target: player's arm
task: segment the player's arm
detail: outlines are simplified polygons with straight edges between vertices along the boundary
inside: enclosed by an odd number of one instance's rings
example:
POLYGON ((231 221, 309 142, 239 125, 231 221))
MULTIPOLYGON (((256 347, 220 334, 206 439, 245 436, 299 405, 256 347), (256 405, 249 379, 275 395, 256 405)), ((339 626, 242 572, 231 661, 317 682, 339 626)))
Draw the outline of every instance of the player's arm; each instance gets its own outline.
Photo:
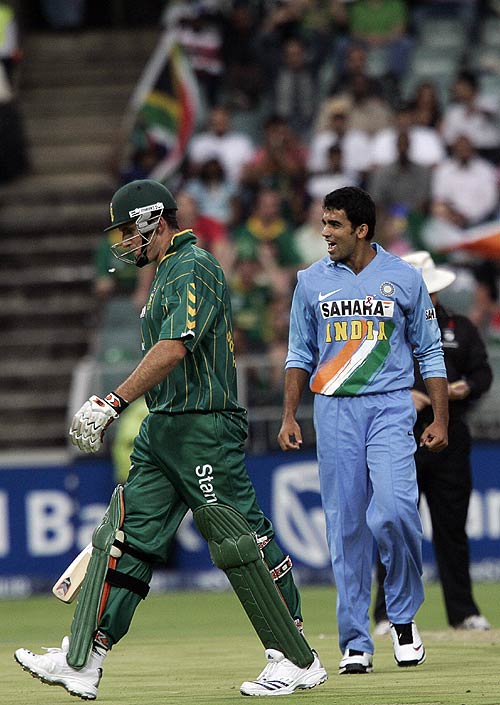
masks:
POLYGON ((278 435, 278 443, 283 451, 294 450, 300 449, 302 442, 301 428, 296 419, 296 413, 305 387, 309 378, 309 374, 306 370, 299 368, 288 368, 285 373, 283 410, 282 425, 278 435))
POLYGON ((446 378, 442 377, 429 377, 423 380, 430 398, 434 417, 433 422, 425 428, 420 438, 420 445, 427 447, 430 451, 439 452, 448 446, 448 383, 446 378))
POLYGON ((422 278, 416 271, 413 287, 416 293, 411 302, 410 309, 407 314, 408 325, 407 329, 409 342, 413 347, 413 353, 418 362, 419 367, 433 410, 433 421, 424 431, 420 439, 420 446, 426 446, 430 451, 438 452, 444 449, 448 444, 448 383, 440 332, 434 307, 422 278))
POLYGON ((316 326, 314 319, 310 311, 304 289, 303 272, 299 272, 297 284, 293 295, 290 316, 289 342, 284 383, 284 393, 282 423, 278 436, 278 443, 283 451, 300 449, 302 442, 302 436, 300 426, 296 419, 296 413, 304 390, 313 368, 316 354, 315 342, 316 326))
POLYGON ((187 350, 182 340, 160 340, 151 348, 128 378, 116 388, 116 393, 131 403, 165 379, 183 358, 187 355, 187 350))
POLYGON ((69 435, 72 443, 85 452, 97 452, 102 446, 104 432, 107 428, 129 404, 137 399, 167 377, 174 368, 187 354, 187 349, 180 339, 170 340, 159 341, 151 348, 131 374, 115 391, 108 394, 103 398, 93 395, 74 416, 69 435))

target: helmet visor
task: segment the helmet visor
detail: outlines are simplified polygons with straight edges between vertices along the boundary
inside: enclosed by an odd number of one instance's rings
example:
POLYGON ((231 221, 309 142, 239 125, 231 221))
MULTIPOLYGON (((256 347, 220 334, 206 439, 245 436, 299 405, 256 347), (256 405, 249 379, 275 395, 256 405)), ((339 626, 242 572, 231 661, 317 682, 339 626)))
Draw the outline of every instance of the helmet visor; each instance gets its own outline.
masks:
POLYGON ((132 264, 137 264, 139 259, 142 260, 141 264, 148 263, 143 261, 146 256, 146 251, 155 236, 164 208, 163 203, 157 203, 152 205, 135 209, 130 213, 131 217, 130 225, 124 224, 119 229, 130 234, 119 242, 112 245, 111 250, 114 256, 121 261, 132 264), (134 224, 134 217, 137 217, 134 224))

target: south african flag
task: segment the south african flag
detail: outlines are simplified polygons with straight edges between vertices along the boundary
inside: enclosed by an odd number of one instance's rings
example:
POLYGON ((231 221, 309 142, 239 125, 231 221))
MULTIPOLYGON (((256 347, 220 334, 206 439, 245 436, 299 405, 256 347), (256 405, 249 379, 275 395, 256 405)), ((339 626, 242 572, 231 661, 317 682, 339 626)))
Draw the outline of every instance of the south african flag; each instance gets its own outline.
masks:
POLYGON ((174 174, 184 159, 188 142, 195 130, 200 117, 200 96, 196 78, 183 49, 177 40, 174 32, 165 31, 160 40, 156 49, 148 62, 133 94, 127 118, 125 131, 132 144, 145 150, 148 149, 158 157, 148 177, 164 182, 174 174))

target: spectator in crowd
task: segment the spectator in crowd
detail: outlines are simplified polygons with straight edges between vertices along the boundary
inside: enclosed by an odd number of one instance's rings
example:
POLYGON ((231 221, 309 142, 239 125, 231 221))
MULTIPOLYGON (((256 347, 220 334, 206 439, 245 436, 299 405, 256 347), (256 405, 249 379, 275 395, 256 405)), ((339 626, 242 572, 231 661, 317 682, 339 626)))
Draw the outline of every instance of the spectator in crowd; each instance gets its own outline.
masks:
POLYGON ((271 107, 272 111, 287 121, 296 134, 307 143, 309 139, 313 117, 316 111, 316 105, 318 93, 316 73, 308 59, 306 43, 299 37, 291 37, 284 42, 281 61, 272 86, 271 107))
POLYGON ((17 18, 14 9, 7 3, 0 2, 0 56, 2 75, 0 76, 2 86, 5 82, 3 89, 9 98, 15 89, 14 85, 15 81, 15 70, 19 63, 22 57, 22 53, 19 41, 19 30, 17 18))
POLYGON ((253 202, 255 194, 262 186, 277 189, 282 199, 291 211, 292 217, 297 223, 303 221, 304 189, 306 170, 307 150, 298 137, 285 120, 277 115, 272 115, 265 121, 263 139, 261 144, 256 149, 250 161, 244 166, 241 179, 244 190, 242 194, 243 200, 253 202))
POLYGON ((19 44, 17 17, 12 7, 5 3, 0 3, 0 137, 2 144, 2 153, 0 161, 0 183, 9 181, 21 175, 27 171, 29 164, 22 117, 17 105, 15 78, 15 69, 21 58, 22 54, 19 44))
POLYGON ((269 309, 272 299, 272 287, 273 279, 268 273, 269 266, 273 266, 273 259, 267 260, 260 256, 258 250, 237 257, 232 267, 228 281, 230 292, 234 327, 235 347, 237 354, 265 352, 270 339, 272 322, 269 316, 269 309))
POLYGON ((432 185, 432 211, 434 216, 448 221, 461 228, 472 226, 486 221, 492 217, 498 207, 499 195, 496 170, 489 162, 477 155, 476 151, 470 139, 464 135, 460 135, 451 146, 451 156, 438 165, 434 171, 432 185))
POLYGON ((423 81, 416 86, 411 101, 414 107, 414 120, 415 124, 423 127, 433 128, 439 130, 441 125, 442 113, 441 103, 436 86, 432 81, 423 81))
POLYGON ((480 155, 497 164, 500 160, 500 113, 499 98, 492 93, 480 95, 478 77, 474 73, 467 71, 462 71, 453 84, 451 101, 444 111, 441 130, 447 145, 451 147, 461 135, 467 136, 480 155))
POLYGON ((307 167, 309 173, 316 173, 326 171, 328 164, 328 149, 334 145, 340 145, 342 152, 342 170, 358 182, 363 181, 370 167, 370 137, 366 131, 350 128, 348 122, 350 107, 350 101, 345 98, 336 98, 328 101, 318 123, 317 130, 312 137, 310 145, 307 167))
POLYGON ((380 225, 383 246, 398 255, 410 250, 417 240, 419 227, 429 210, 432 173, 430 167, 415 163, 410 154, 411 137, 405 132, 400 132, 396 140, 397 156, 392 163, 376 168, 371 175, 369 182, 369 190, 377 206, 377 221, 380 225))
POLYGON ((233 262, 234 254, 227 227, 223 222, 206 214, 201 211, 198 201, 188 190, 184 189, 176 195, 178 210, 178 221, 180 230, 191 229, 196 232, 197 244, 212 253, 218 260, 227 274, 233 262))
POLYGON ((342 166, 343 162, 342 147, 338 144, 333 144, 328 149, 327 153, 328 159, 325 171, 315 173, 308 178, 305 188, 308 196, 313 199, 318 199, 331 191, 344 186, 350 186, 357 185, 358 180, 349 173, 345 171, 342 166))
POLYGON ((190 142, 188 150, 188 157, 192 174, 196 175, 203 163, 212 158, 218 159, 223 167, 228 180, 234 183, 238 183, 243 165, 250 160, 254 152, 254 148, 251 140, 245 133, 236 131, 231 128, 231 113, 227 108, 220 104, 212 109, 209 116, 207 129, 194 136, 190 142))
POLYGON ((244 0, 237 0, 232 5, 223 27, 223 36, 222 51, 225 68, 224 91, 227 101, 233 109, 248 110, 255 110, 260 103, 263 86, 263 72, 260 59, 258 39, 259 25, 256 13, 250 4, 244 0))
POLYGON ((314 262, 325 256, 325 250, 324 243, 319 235, 319 229, 318 222, 321 222, 323 195, 310 202, 307 211, 307 218, 305 222, 295 229, 294 236, 295 246, 298 252, 301 263, 301 266, 308 266, 314 262))
POLYGON ((179 41, 186 51, 206 102, 211 107, 217 104, 224 74, 224 67, 222 51, 222 18, 213 6, 200 0, 187 3, 179 3, 175 17, 177 22, 175 27, 179 41))
POLYGON ((281 288, 285 290, 290 287, 292 277, 300 263, 300 258, 295 246, 292 224, 282 216, 282 200, 278 190, 266 187, 262 187, 257 195, 254 207, 247 220, 233 231, 233 235, 238 257, 246 259, 257 257, 261 262, 267 257, 275 266, 275 271, 282 284, 281 288))
POLYGON ((136 134, 141 143, 136 146, 131 153, 129 161, 119 175, 120 183, 123 185, 135 180, 149 178, 154 169, 165 155, 165 150, 164 146, 153 142, 147 138, 149 137, 139 129, 136 134))
POLYGON ((226 226, 231 226, 237 217, 238 211, 236 195, 237 191, 235 184, 227 179, 221 162, 216 158, 210 158, 200 166, 197 176, 187 181, 185 188, 196 200, 200 214, 218 221, 226 226))
POLYGON ((432 172, 430 167, 415 162, 411 155, 411 137, 407 132, 401 131, 396 137, 396 158, 390 163, 376 168, 371 175, 369 182, 370 186, 369 190, 382 213, 398 205, 403 206, 409 211, 416 211, 425 214, 429 209, 432 172))
POLYGON ((303 3, 299 0, 272 0, 267 3, 261 18, 259 37, 259 51, 265 75, 273 77, 280 64, 283 46, 287 39, 300 34, 303 15, 303 3))
MULTIPOLYGON (((441 335, 448 380, 449 414, 448 447, 436 457, 424 446, 420 445, 415 454, 419 492, 425 495, 431 516, 434 549, 449 623, 454 629, 487 630, 491 628, 486 618, 482 615, 473 597, 469 565, 469 548, 466 523, 472 487, 471 464, 471 436, 467 421, 467 413, 471 407, 491 386, 492 376, 486 349, 478 330, 467 317, 447 310, 440 303, 438 293, 454 282, 455 274, 449 270, 435 266, 428 252, 418 251, 403 258, 420 269, 435 308, 441 335)), ((414 433, 417 442, 426 426, 432 421, 431 401, 427 393, 417 365, 415 363, 415 382, 411 392, 417 415, 414 433)), ((383 585, 385 571, 379 561, 378 589, 374 614, 377 634, 389 633, 390 624, 387 618, 383 585)))
POLYGON ((393 111, 387 100, 381 94, 373 92, 369 77, 362 73, 354 75, 349 86, 332 97, 325 99, 320 107, 319 123, 324 125, 324 114, 328 114, 330 110, 330 101, 340 97, 345 98, 348 102, 347 122, 350 129, 357 129, 372 135, 392 124, 393 120, 393 111))
POLYGON ((413 103, 406 103, 400 105, 395 114, 395 124, 382 129, 374 135, 371 146, 371 156, 372 166, 379 166, 392 163, 397 159, 398 153, 397 142, 399 134, 404 133, 409 136, 409 156, 413 163, 425 166, 434 166, 440 163, 446 156, 446 151, 441 135, 435 128, 422 126, 415 123, 415 109, 413 103))
POLYGON ((329 90, 329 95, 335 95, 344 91, 351 91, 353 79, 360 74, 366 76, 370 93, 374 95, 381 95, 384 91, 383 83, 376 78, 369 75, 367 63, 367 52, 365 47, 361 44, 349 40, 347 48, 345 50, 345 59, 342 63, 341 70, 336 76, 334 81, 329 90))
POLYGON ((364 46, 367 51, 382 50, 385 56, 385 73, 400 79, 404 76, 407 70, 412 41, 407 31, 408 25, 408 9, 404 0, 358 0, 353 3, 346 3, 338 0, 339 16, 342 19, 342 11, 345 15, 344 19, 347 29, 348 39, 364 46))

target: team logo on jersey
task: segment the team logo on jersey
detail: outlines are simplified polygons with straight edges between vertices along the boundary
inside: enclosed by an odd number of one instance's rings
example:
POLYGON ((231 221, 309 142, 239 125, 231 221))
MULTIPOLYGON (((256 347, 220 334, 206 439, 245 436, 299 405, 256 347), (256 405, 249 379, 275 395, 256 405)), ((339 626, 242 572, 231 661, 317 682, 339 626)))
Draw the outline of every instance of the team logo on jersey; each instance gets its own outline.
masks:
POLYGON ((437 318, 436 312, 434 308, 430 308, 432 309, 426 309, 425 313, 425 317, 426 321, 436 320, 437 318))
POLYGON ((156 284, 152 289, 149 296, 146 306, 146 311, 148 311, 151 309, 156 292, 157 288, 156 284))
POLYGON ((364 299, 358 299, 338 300, 323 302, 320 307, 322 315, 324 319, 335 317, 362 316, 371 316, 385 318, 392 318, 394 313, 394 302, 378 300, 371 296, 368 296, 364 299))
POLYGON ((395 291, 395 286, 390 282, 386 281, 381 284, 380 288, 380 292, 381 292, 383 296, 390 296, 394 295, 395 291))
POLYGON ((455 339, 455 335, 454 330, 453 330, 449 328, 445 328, 443 332, 443 340, 447 342, 453 342, 455 339))

